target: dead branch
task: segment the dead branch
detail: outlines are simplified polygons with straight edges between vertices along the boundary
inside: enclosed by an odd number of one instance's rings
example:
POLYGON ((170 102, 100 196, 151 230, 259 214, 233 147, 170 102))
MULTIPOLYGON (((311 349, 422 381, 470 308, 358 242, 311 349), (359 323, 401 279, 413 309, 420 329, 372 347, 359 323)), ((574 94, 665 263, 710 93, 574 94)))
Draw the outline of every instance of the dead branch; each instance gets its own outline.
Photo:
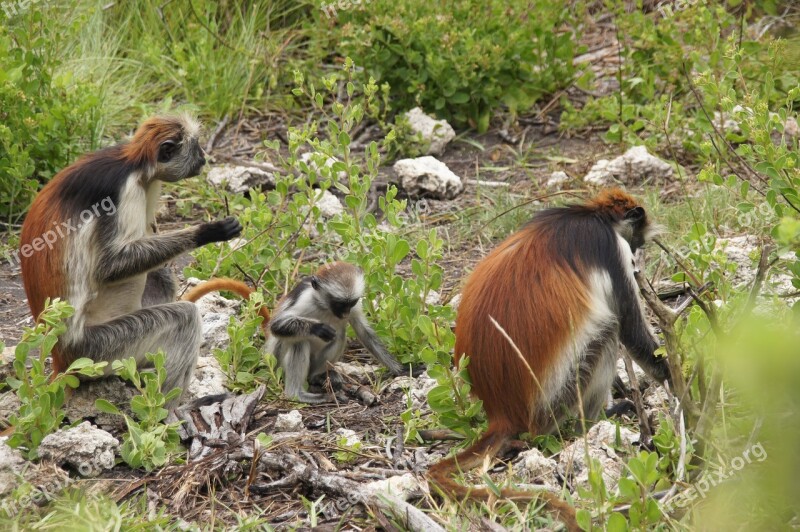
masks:
POLYGON ((640 442, 648 445, 652 437, 652 431, 647 414, 644 407, 643 400, 638 381, 629 354, 623 353, 623 359, 631 387, 633 401, 639 421, 640 431, 640 442))

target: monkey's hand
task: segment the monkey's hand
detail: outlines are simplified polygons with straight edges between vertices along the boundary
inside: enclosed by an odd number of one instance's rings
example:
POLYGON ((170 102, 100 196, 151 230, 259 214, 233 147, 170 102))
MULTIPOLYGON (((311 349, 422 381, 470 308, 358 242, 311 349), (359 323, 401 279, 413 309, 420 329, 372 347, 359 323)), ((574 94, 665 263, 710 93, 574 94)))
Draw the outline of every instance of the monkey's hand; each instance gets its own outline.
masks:
POLYGON ((324 323, 314 323, 310 329, 310 333, 315 336, 326 342, 330 342, 336 338, 336 330, 332 327, 324 323))
POLYGON ((198 247, 209 243, 227 241, 240 235, 242 231, 242 226, 235 217, 228 217, 220 221, 205 223, 198 227, 195 239, 198 247))

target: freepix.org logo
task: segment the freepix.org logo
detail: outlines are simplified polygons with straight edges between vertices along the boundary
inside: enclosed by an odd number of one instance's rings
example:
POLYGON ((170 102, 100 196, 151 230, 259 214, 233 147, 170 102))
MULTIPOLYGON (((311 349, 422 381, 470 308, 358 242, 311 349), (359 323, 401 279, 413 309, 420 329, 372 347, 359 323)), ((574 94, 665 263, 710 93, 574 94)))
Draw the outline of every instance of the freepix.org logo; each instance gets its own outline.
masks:
POLYGON ((117 210, 116 206, 113 201, 109 196, 96 203, 89 208, 82 211, 77 218, 59 222, 53 222, 53 228, 47 231, 35 238, 28 244, 23 245, 20 249, 13 252, 7 258, 8 262, 14 265, 19 265, 20 257, 28 258, 38 252, 42 251, 46 248, 52 250, 55 243, 59 240, 74 232, 76 232, 87 223, 94 219, 105 215, 110 216, 115 214, 117 210))
POLYGON ((711 489, 731 479, 747 465, 757 462, 762 462, 768 458, 767 453, 762 444, 757 442, 744 450, 740 455, 733 458, 727 462, 721 461, 715 469, 710 469, 699 478, 692 486, 664 504, 664 513, 669 514, 677 508, 683 508, 695 501, 704 499, 711 489))

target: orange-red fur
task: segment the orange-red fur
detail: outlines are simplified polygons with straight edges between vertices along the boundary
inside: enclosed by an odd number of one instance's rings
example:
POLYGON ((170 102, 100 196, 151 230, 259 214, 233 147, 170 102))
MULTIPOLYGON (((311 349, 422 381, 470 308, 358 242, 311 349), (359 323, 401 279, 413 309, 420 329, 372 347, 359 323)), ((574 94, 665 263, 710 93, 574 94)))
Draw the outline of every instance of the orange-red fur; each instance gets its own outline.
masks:
MULTIPOLYGON (((211 292, 224 290, 233 292, 244 299, 248 299, 254 290, 241 281, 225 278, 214 278, 198 285, 187 292, 182 298, 185 301, 195 302, 205 295, 211 292)), ((266 335, 268 330, 267 328, 270 317, 269 311, 266 306, 262 306, 257 310, 263 319, 261 326, 266 335)))
MULTIPOLYGON (((21 260, 22 278, 32 316, 37 320, 44 309, 45 299, 64 298, 63 255, 66 240, 60 238, 53 244, 53 248, 46 254, 42 252, 34 252, 29 258, 21 260)), ((60 217, 57 189, 52 184, 60 174, 38 194, 27 215, 21 232, 21 242, 24 246, 53 228, 52 220, 60 217)), ((63 364, 57 344, 52 350, 52 367, 54 375, 64 370, 63 364)))
POLYGON ((126 160, 138 166, 154 166, 157 162, 159 146, 165 141, 180 135, 182 127, 180 120, 172 117, 154 117, 143 122, 137 130, 132 141, 124 146, 122 153, 126 160))
MULTIPOLYGON (((441 461, 429 469, 429 477, 445 491, 460 498, 488 499, 492 494, 484 488, 466 488, 455 482, 451 475, 459 470, 467 471, 482 464, 485 459, 494 457, 512 437, 523 432, 539 434, 545 421, 541 419, 542 395, 539 385, 543 387, 575 331, 581 327, 588 314, 590 304, 586 282, 550 248, 553 241, 546 224, 532 223, 509 237, 478 264, 464 287, 456 324, 455 361, 467 354, 471 359, 468 368, 474 394, 483 401, 489 424, 486 432, 475 444, 453 457, 441 461), (525 360, 521 359, 512 346, 489 321, 491 315, 515 342, 525 360), (533 371, 539 384, 530 376, 533 371)), ((604 191, 584 205, 592 210, 609 214, 614 220, 620 220, 628 210, 639 205, 634 199, 618 188, 604 191)), ((573 508, 550 493, 504 490, 502 496, 513 499, 544 498, 571 530, 578 530, 573 508)), ((583 265, 575 264, 580 273, 583 265)))

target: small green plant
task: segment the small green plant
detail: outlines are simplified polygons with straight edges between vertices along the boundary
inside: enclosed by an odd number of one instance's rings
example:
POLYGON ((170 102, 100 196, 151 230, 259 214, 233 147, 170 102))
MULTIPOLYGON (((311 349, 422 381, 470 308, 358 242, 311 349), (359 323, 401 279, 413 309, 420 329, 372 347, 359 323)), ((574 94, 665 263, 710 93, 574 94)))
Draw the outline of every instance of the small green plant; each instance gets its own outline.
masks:
MULTIPOLYGON (((131 399, 130 407, 135 419, 125 415, 128 431, 123 437, 121 452, 122 459, 133 469, 144 468, 147 472, 163 466, 176 454, 182 450, 177 429, 180 423, 163 424, 168 415, 168 411, 164 406, 169 402, 179 397, 182 391, 178 387, 164 394, 161 390, 167 376, 164 367, 165 354, 160 351, 154 354, 148 353, 145 358, 154 366, 152 370, 139 371, 134 358, 115 361, 112 366, 115 372, 122 378, 132 383, 139 393, 131 399)), ((97 409, 110 414, 124 415, 117 406, 104 399, 97 399, 95 403, 97 409)))
POLYGON ((7 383, 16 394, 21 404, 19 412, 10 418, 10 424, 15 428, 7 443, 14 448, 21 448, 29 459, 36 458, 38 447, 44 437, 60 428, 65 415, 62 409, 65 399, 65 389, 70 388, 77 388, 79 384, 79 376, 94 377, 102 374, 106 362, 95 363, 86 358, 81 358, 73 362, 67 370, 52 378, 46 373, 45 364, 47 357, 51 354, 59 336, 66 330, 65 320, 73 314, 74 310, 67 302, 56 299, 51 302, 47 300, 43 311, 34 327, 25 329, 20 343, 16 346, 13 367, 15 376, 7 378, 7 383))
POLYGON ((277 360, 272 354, 264 352, 261 346, 257 342, 258 332, 261 328, 263 319, 258 313, 257 309, 264 305, 263 298, 260 292, 256 291, 250 297, 241 316, 237 318, 232 316, 227 329, 230 341, 224 349, 215 349, 213 353, 228 377, 228 387, 233 390, 249 392, 262 384, 266 384, 273 395, 279 396, 281 392, 281 378, 282 372, 277 360))
POLYGON ((337 447, 340 449, 333 453, 334 458, 340 463, 343 464, 353 462, 357 457, 362 445, 361 441, 351 437, 344 435, 337 440, 337 447))
POLYGON ((480 431, 476 429, 476 424, 483 420, 482 401, 470 398, 471 385, 467 368, 469 360, 468 356, 462 356, 457 367, 451 367, 449 361, 438 360, 427 368, 429 376, 437 380, 437 385, 428 392, 428 402, 431 408, 437 415, 438 421, 446 427, 459 433, 467 435, 469 439, 475 438, 480 431))

